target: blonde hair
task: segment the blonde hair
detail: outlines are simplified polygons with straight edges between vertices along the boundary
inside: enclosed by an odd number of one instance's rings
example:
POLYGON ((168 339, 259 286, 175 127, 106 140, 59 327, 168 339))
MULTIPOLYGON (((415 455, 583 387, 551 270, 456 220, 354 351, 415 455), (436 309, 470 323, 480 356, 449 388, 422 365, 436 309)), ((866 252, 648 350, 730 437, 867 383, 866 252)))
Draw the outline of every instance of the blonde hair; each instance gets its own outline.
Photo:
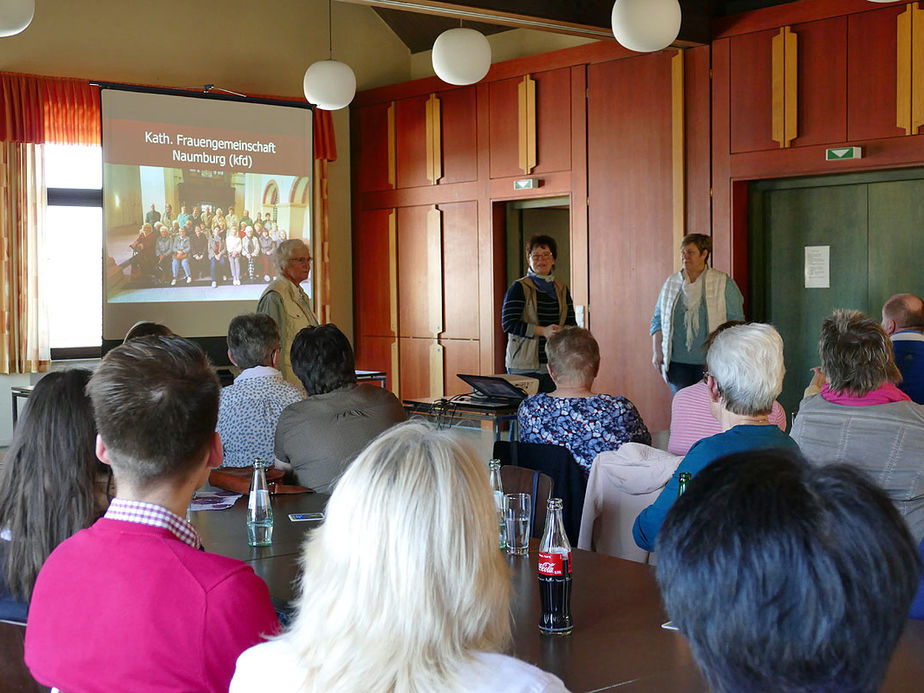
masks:
POLYGON ((459 670, 475 651, 501 651, 510 641, 508 569, 498 549, 498 521, 486 467, 468 445, 452 433, 416 421, 391 428, 372 442, 346 470, 328 504, 326 521, 305 541, 299 610, 290 631, 281 636, 294 647, 306 676, 303 691, 375 691, 402 692, 447 690, 455 683, 459 670))

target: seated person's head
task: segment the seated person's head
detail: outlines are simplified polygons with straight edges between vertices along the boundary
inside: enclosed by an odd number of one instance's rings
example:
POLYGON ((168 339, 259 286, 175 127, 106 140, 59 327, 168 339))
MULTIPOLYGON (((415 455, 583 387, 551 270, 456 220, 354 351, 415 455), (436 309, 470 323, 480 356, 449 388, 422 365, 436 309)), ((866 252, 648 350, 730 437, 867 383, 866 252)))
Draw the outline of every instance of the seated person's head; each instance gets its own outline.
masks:
POLYGON ((851 310, 836 310, 822 324, 819 351, 822 368, 830 390, 863 396, 887 383, 901 383, 901 375, 895 363, 890 339, 879 323, 859 311, 851 310))
POLYGON ((232 363, 243 370, 259 366, 275 366, 281 335, 274 319, 265 314, 250 313, 237 316, 229 324, 227 340, 229 357, 232 363))
POLYGON ((293 341, 290 354, 293 371, 304 387, 308 395, 324 394, 356 382, 354 353, 346 336, 333 324, 318 325, 301 329, 293 341))
POLYGON ((448 690, 446 674, 474 651, 501 651, 509 640, 509 571, 497 547, 497 516, 485 466, 474 450, 454 433, 415 421, 391 428, 368 445, 343 474, 327 506, 325 521, 306 543, 299 611, 288 637, 299 651, 313 690, 448 690))
MULTIPOLYGON (((186 482, 192 474, 198 473, 214 442, 219 400, 219 382, 205 355, 197 345, 175 336, 132 339, 107 354, 89 382, 88 389, 99 426, 99 436, 120 487, 123 479, 136 488, 144 488, 164 482, 186 482)), ((98 441, 97 452, 103 457, 98 441)))
POLYGON ((126 334, 123 343, 136 338, 152 336, 172 336, 174 333, 166 326, 162 324, 150 321, 138 321, 132 326, 126 334))
POLYGON ((564 327, 549 337, 546 344, 549 371, 557 385, 590 387, 599 371, 600 356, 598 344, 590 331, 577 327, 564 327))
POLYGON ((658 537, 657 577, 668 614, 688 640, 702 672, 715 692, 765 691, 808 692, 833 691, 872 692, 878 688, 905 623, 920 571, 916 548, 905 523, 885 493, 854 468, 843 465, 811 467, 795 452, 778 449, 734 454, 709 465, 696 476, 669 512, 658 537))
POLYGON ((781 390, 785 371, 783 357, 783 342, 778 332, 770 325, 759 323, 752 323, 734 326, 722 331, 712 340, 707 353, 707 384, 720 399, 719 403, 730 413, 742 416, 755 416, 768 414, 781 390))
POLYGON ((899 330, 909 329, 918 330, 924 330, 924 300, 914 294, 897 294, 889 298, 882 307, 882 321, 881 325, 887 334, 892 334, 899 330))
POLYGON ((102 467, 95 454, 96 427, 90 402, 85 392, 91 373, 83 368, 50 372, 37 383, 17 424, 12 442, 0 471, 0 527, 9 531, 14 539, 8 550, 6 563, 0 565, 8 587, 17 599, 28 602, 38 572, 47 557, 58 544, 79 530, 89 526, 106 507, 105 493, 98 503, 94 493, 95 480, 102 467))

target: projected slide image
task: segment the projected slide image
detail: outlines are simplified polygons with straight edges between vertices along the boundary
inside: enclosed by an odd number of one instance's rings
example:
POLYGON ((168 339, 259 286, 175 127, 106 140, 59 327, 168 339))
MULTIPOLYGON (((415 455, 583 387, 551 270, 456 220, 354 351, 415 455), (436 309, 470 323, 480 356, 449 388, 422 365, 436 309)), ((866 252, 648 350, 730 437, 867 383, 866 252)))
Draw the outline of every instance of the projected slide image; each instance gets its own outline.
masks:
POLYGON ((114 303, 257 299, 265 287, 277 275, 272 256, 279 242, 288 238, 309 238, 311 218, 311 179, 307 176, 284 175, 105 163, 103 168, 106 182, 106 208, 107 300, 114 303))

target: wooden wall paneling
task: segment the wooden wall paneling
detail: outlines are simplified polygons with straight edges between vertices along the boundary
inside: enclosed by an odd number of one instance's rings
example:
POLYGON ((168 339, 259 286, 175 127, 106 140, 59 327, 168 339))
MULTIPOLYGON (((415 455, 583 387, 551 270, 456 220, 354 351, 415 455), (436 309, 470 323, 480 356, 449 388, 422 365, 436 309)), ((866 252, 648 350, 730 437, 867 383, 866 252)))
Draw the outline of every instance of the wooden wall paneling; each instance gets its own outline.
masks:
POLYGON ((911 66, 912 73, 911 92, 911 104, 912 134, 919 134, 924 123, 924 8, 919 1, 912 9, 912 43, 911 66))
POLYGON ((470 392, 471 388, 456 376, 460 373, 467 374, 480 373, 479 356, 479 343, 476 339, 471 341, 465 340, 441 339, 439 343, 443 350, 444 397, 470 392))
POLYGON ((536 81, 536 165, 531 174, 536 175, 571 169, 571 100, 563 96, 571 91, 571 72, 569 68, 550 71, 533 73, 531 77, 536 81))
POLYGON ((429 95, 399 100, 395 102, 396 153, 396 175, 398 188, 407 188, 432 185, 427 178, 427 105, 429 95))
POLYGON ((529 75, 524 75, 518 84, 518 168, 523 175, 527 176, 531 174, 536 165, 536 81, 529 75))
POLYGON ((393 141, 389 136, 389 111, 391 103, 388 102, 354 109, 352 114, 354 159, 362 162, 355 175, 356 187, 359 192, 390 189, 395 186, 390 178, 389 153, 389 144, 393 141))
POLYGON ((428 98, 426 104, 426 159, 427 179, 430 184, 435 185, 442 176, 442 128, 441 99, 435 94, 431 94, 428 98))
MULTIPOLYGON (((571 74, 569 67, 556 70, 534 73, 529 76, 535 81, 536 109, 536 166, 529 175, 571 170, 571 144, 570 139, 571 101, 561 96, 570 92, 571 74)), ((494 82, 489 85, 489 100, 490 174, 492 178, 511 177, 522 177, 526 175, 520 167, 519 156, 519 88, 523 76, 494 82)))
POLYGON ((847 17, 847 114, 847 141, 852 141, 901 136, 906 133, 896 123, 897 103, 897 17, 906 7, 902 4, 847 17))
POLYGON ((519 103, 519 84, 522 78, 512 78, 489 83, 488 87, 489 103, 489 143, 488 150, 490 162, 490 176, 493 178, 523 175, 519 168, 519 119, 518 115, 519 103))
POLYGON ((587 89, 586 66, 580 65, 571 68, 571 159, 572 163, 570 213, 571 294, 576 310, 585 310, 585 319, 589 299, 588 272, 587 164, 587 89))
POLYGON ((425 272, 427 277, 426 301, 428 305, 428 325, 427 334, 435 338, 444 330, 443 299, 443 233, 442 212, 435 206, 427 209, 426 224, 427 261, 423 267, 414 268, 413 271, 425 272))
POLYGON ((477 154, 476 91, 475 86, 444 91, 439 94, 442 104, 442 143, 443 175, 439 182, 442 185, 477 180, 477 154))
MULTIPOLYGON (((686 233, 686 206, 685 133, 684 66, 683 50, 676 50, 671 59, 671 141, 672 163, 672 246, 679 248, 686 233)), ((679 255, 675 253, 673 271, 681 270, 679 255)))
POLYGON ((430 391, 431 386, 430 375, 430 356, 431 348, 436 342, 432 339, 422 338, 402 337, 398 339, 400 366, 400 387, 401 397, 405 399, 427 398, 431 396, 430 391))
POLYGON ((772 128, 772 139, 783 148, 789 147, 798 134, 798 77, 798 53, 799 39, 789 26, 784 26, 771 38, 771 56, 772 112, 771 116, 772 128))
POLYGON ((828 20, 792 26, 792 32, 798 36, 799 59, 798 64, 798 134, 791 146, 802 146, 826 143, 841 143, 847 140, 847 17, 836 17, 828 20))
POLYGON ((710 46, 703 46, 683 50, 684 62, 685 148, 686 228, 688 232, 709 233, 711 226, 711 215, 710 104, 711 90, 710 67, 710 46))
POLYGON ((672 272, 675 249, 672 243, 671 52, 662 52, 588 67, 588 142, 594 143, 588 152, 590 291, 591 327, 600 345, 602 361, 597 390, 625 395, 635 403, 651 431, 667 429, 670 411, 670 391, 651 364, 649 324, 662 282, 672 272))
POLYGON ((715 268, 729 271, 731 267, 730 236, 731 227, 730 152, 731 123, 730 104, 730 71, 731 39, 721 39, 712 43, 712 156, 711 160, 712 174, 712 192, 711 205, 713 248, 712 264, 715 268))
POLYGON ((441 337, 455 339, 479 339, 479 276, 480 270, 478 256, 478 203, 473 201, 440 205, 439 209, 442 214, 442 284, 441 288, 443 325, 441 337))
MULTIPOLYGON (((397 232, 399 336, 404 337, 432 337, 429 321, 429 300, 430 278, 428 254, 427 215, 430 207, 417 206, 397 208, 397 232)), ((402 365, 406 361, 402 353, 402 365)))
POLYGON ((477 301, 479 312, 478 330, 480 338, 478 368, 479 373, 497 373, 498 358, 503 367, 503 350, 506 341, 500 328, 500 314, 505 282, 505 238, 504 215, 498 206, 491 203, 488 192, 491 176, 491 131, 490 114, 492 85, 483 82, 477 85, 477 148, 478 184, 475 199, 479 200, 477 215, 477 246, 475 252, 478 259, 478 286, 477 301))
POLYGON ((772 36, 778 32, 765 31, 730 38, 730 82, 731 152, 751 151, 764 149, 779 148, 779 144, 772 139, 772 95, 771 46, 772 36))
MULTIPOLYGON (((397 339, 389 337, 360 336, 355 339, 356 367, 363 370, 374 370, 385 371, 387 375, 387 387, 397 394, 397 388, 399 384, 397 380, 397 372, 392 361, 393 351, 392 347, 397 343, 397 339)), ((397 349, 393 352, 397 354, 397 349)))
POLYGON ((359 212, 354 224, 354 254, 353 269, 355 305, 355 331, 358 336, 391 336, 397 333, 392 322, 390 283, 390 258, 389 227, 394 217, 394 210, 383 209, 359 212))

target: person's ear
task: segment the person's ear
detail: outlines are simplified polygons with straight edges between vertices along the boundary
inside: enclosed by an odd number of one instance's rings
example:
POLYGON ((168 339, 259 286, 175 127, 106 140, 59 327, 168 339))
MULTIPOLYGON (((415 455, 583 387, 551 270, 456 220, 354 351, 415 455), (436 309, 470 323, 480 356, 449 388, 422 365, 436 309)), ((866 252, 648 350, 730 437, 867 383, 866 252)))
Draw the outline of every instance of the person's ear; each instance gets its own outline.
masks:
POLYGON ((715 378, 711 375, 706 375, 706 383, 710 396, 710 401, 717 403, 721 400, 721 395, 718 389, 717 384, 715 378))
POLYGON ((277 368, 278 361, 279 359, 280 349, 277 347, 274 351, 271 358, 271 364, 270 364, 273 368, 277 368))
POLYGON ((95 444, 95 453, 98 460, 107 465, 111 465, 107 447, 100 435, 97 433, 95 444))
POLYGON ((213 434, 210 446, 208 461, 208 467, 212 469, 220 467, 223 462, 223 445, 220 436, 216 430, 213 434))
POLYGON ((887 335, 892 336, 897 330, 897 325, 895 320, 889 319, 885 319, 882 324, 883 327, 887 335))
POLYGON ((235 361, 231 353, 230 349, 227 350, 227 355, 230 362, 236 367, 239 365, 235 362, 235 361))

